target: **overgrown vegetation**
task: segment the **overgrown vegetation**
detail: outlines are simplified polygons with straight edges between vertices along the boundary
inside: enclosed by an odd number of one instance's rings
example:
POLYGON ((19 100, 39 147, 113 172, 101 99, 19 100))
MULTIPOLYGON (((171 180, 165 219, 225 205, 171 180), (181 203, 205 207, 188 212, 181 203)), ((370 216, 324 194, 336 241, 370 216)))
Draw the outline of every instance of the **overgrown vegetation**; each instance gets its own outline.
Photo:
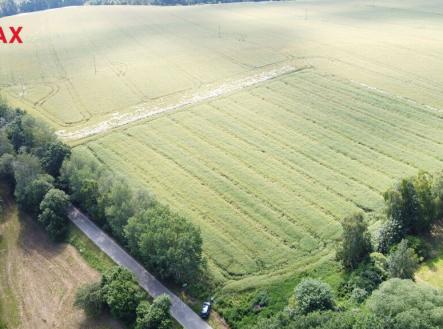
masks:
POLYGON ((132 273, 120 267, 113 267, 103 274, 100 282, 87 285, 78 290, 75 302, 75 306, 82 308, 88 316, 99 316, 104 310, 109 310, 113 316, 138 329, 167 329, 172 328, 172 322, 169 315, 170 300, 167 296, 163 295, 156 298, 151 305, 148 301, 146 294, 139 286, 132 273))
POLYGON ((372 240, 364 216, 360 214, 349 216, 342 221, 343 231, 341 242, 337 249, 337 258, 345 271, 342 281, 335 294, 327 284, 313 279, 304 279, 297 285, 293 299, 285 310, 270 318, 261 320, 252 328, 259 329, 265 328, 342 329, 437 329, 443 325, 443 291, 413 282, 414 274, 419 264, 427 255, 423 241, 441 216, 442 198, 441 199, 442 174, 433 175, 421 172, 416 176, 402 180, 384 194, 386 205, 385 211, 386 215, 385 222, 377 236, 372 240), (376 245, 372 246, 374 240, 376 245))

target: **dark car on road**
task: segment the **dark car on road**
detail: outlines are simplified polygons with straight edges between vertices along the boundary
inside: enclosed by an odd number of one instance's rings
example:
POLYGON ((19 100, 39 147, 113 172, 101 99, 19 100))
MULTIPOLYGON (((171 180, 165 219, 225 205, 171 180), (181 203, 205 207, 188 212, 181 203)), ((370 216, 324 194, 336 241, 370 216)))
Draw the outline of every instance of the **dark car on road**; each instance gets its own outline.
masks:
POLYGON ((206 319, 209 317, 211 309, 211 305, 212 306, 210 301, 205 301, 202 306, 202 308, 200 314, 201 318, 206 319))

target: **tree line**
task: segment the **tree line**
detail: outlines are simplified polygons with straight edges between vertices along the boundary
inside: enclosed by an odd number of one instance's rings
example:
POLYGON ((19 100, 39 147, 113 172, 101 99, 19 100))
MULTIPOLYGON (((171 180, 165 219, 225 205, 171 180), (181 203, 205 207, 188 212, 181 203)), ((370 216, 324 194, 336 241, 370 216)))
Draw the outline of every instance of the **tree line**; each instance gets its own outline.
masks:
POLYGON ((49 237, 55 241, 63 239, 67 232, 68 224, 65 213, 65 209, 69 203, 69 197, 58 187, 57 180, 61 166, 65 158, 69 157, 71 152, 68 146, 59 141, 48 127, 19 109, 10 109, 4 102, 0 102, 0 179, 11 186, 19 209, 28 213, 37 219, 48 233, 49 237))
POLYGON ((14 0, 5 0, 0 3, 0 17, 9 16, 14 15, 20 13, 31 12, 50 9, 71 6, 80 6, 84 5, 85 1, 83 0, 26 0, 18 2, 14 0))
POLYGON ((62 240, 66 235, 68 224, 65 213, 67 205, 72 201, 86 211, 98 224, 112 235, 150 270, 162 279, 182 283, 195 278, 203 265, 201 231, 185 218, 159 202, 144 188, 134 188, 122 177, 116 175, 107 169, 95 159, 80 151, 71 155, 70 148, 57 139, 56 135, 43 123, 22 111, 10 109, 5 103, 0 103, 0 179, 10 184, 13 188, 16 201, 20 209, 37 218, 53 240, 62 240))
MULTIPOLYGON (((250 0, 91 0, 88 4, 95 5, 162 5, 164 6, 181 5, 210 4, 224 3, 245 2, 250 0)), ((254 2, 267 1, 269 0, 253 0, 254 2)))
MULTIPOLYGON (((5 0, 0 3, 0 17, 14 15, 20 13, 30 12, 70 6, 81 6, 86 4, 93 5, 165 5, 163 6, 180 5, 211 4, 222 3, 242 2, 247 0, 92 0, 88 1, 82 0, 25 0, 19 2, 15 0, 5 0)), ((258 2, 268 0, 252 0, 258 2)))

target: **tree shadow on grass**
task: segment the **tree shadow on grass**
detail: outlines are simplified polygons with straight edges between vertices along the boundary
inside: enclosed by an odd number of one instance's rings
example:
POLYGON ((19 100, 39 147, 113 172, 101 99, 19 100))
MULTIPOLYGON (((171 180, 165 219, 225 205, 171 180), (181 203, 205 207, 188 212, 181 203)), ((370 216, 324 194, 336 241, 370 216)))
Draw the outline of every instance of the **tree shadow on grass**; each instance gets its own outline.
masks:
POLYGON ((66 243, 60 243, 51 241, 47 234, 37 221, 37 219, 33 218, 29 215, 19 210, 18 211, 18 218, 20 225, 18 240, 19 245, 25 254, 29 254, 32 252, 36 252, 48 259, 55 257, 62 253, 66 249, 67 245, 66 243))

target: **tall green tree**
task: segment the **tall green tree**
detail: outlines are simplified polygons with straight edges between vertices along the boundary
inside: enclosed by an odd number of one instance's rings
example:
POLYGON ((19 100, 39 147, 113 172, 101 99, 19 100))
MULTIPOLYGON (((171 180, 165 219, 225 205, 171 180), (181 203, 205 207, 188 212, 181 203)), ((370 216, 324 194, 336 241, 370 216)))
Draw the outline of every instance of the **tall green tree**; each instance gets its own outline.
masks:
POLYGON ((105 195, 104 206, 105 216, 114 236, 118 238, 119 240, 124 241, 124 230, 129 218, 133 216, 134 214, 135 205, 133 201, 133 194, 128 184, 122 179, 117 178, 111 186, 109 191, 105 195))
POLYGON ((40 205, 47 192, 53 188, 54 179, 52 176, 45 174, 40 174, 32 181, 25 188, 23 192, 20 197, 20 201, 17 201, 20 203, 21 209, 26 210, 29 214, 33 215, 37 215, 40 211, 40 205))
POLYGON ((6 153, 0 156, 0 179, 1 179, 5 181, 11 186, 13 186, 15 182, 14 175, 14 157, 12 154, 6 153))
POLYGON ((12 144, 10 142, 5 130, 1 129, 3 130, 0 130, 0 156, 7 153, 9 154, 13 154, 14 153, 14 149, 12 144))
POLYGON ((135 321, 137 307, 141 300, 147 297, 146 296, 137 283, 132 273, 127 270, 120 267, 114 267, 104 273, 101 282, 101 292, 106 303, 108 305, 111 312, 117 318, 129 323, 135 321))
POLYGON ((143 264, 157 274, 163 279, 171 279, 180 283, 185 282, 193 278, 199 270, 202 263, 202 240, 200 231, 196 228, 186 219, 159 203, 155 203, 145 211, 131 218, 125 228, 125 233, 131 252, 141 258, 143 264))
POLYGON ((35 156, 27 153, 23 153, 18 155, 15 159, 13 163, 14 176, 15 180, 15 188, 14 195, 19 206, 26 206, 26 201, 28 188, 32 181, 34 181, 37 177, 43 173, 39 159, 35 156))
POLYGON ((412 229, 417 233, 425 233, 429 231, 437 216, 437 209, 433 192, 433 176, 426 172, 421 171, 415 178, 413 183, 416 191, 419 203, 420 209, 420 217, 418 225, 412 229))
POLYGON ((368 226, 364 219, 362 214, 354 214, 354 215, 344 218, 341 224, 343 229, 341 244, 337 251, 337 257, 341 262, 344 268, 348 270, 355 269, 361 261, 368 257, 372 250, 370 235, 368 231, 368 226))
POLYGON ((419 264, 419 260, 414 250, 408 247, 408 241, 404 238, 398 245, 396 249, 392 251, 387 260, 389 274, 393 278, 409 279, 413 279, 414 273, 418 268, 419 264))
POLYGON ((412 179, 403 179, 395 188, 387 191, 384 196, 387 208, 387 216, 400 224, 404 234, 408 234, 410 232, 416 232, 420 223, 421 215, 420 200, 412 179))
POLYGON ((53 141, 43 146, 41 152, 41 156, 40 157, 43 169, 49 174, 55 177, 58 177, 60 173, 60 169, 64 160, 70 156, 71 152, 70 148, 66 145, 59 141, 53 141))
POLYGON ((58 189, 53 188, 46 194, 43 200, 40 205, 41 214, 38 216, 38 220, 43 226, 52 240, 57 241, 62 240, 66 235, 68 227, 68 221, 66 217, 66 209, 69 204, 69 199, 65 192, 58 189))
POLYGON ((107 193, 112 182, 109 172, 92 157, 88 153, 80 152, 74 152, 69 159, 64 162, 60 171, 60 176, 59 180, 70 193, 73 202, 80 204, 83 209, 89 213, 94 220, 100 224, 104 224, 105 220, 104 201, 103 195, 107 193))

